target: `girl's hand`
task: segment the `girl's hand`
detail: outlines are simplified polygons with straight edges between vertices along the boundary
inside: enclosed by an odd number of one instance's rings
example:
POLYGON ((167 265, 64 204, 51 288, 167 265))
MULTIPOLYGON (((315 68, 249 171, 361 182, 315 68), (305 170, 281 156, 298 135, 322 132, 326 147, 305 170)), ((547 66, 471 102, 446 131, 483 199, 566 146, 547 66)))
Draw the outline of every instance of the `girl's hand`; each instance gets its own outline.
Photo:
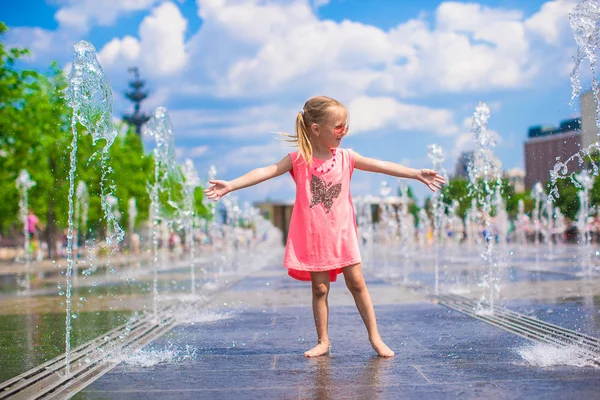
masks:
POLYGON ((436 172, 436 171, 428 169, 421 169, 417 175, 416 179, 424 183, 431 191, 435 191, 437 189, 441 189, 441 184, 446 184, 445 179, 436 172))
POLYGON ((231 185, 229 181, 215 180, 211 180, 208 182, 214 186, 212 186, 204 190, 204 192, 208 199, 212 200, 216 202, 222 197, 233 190, 231 185))

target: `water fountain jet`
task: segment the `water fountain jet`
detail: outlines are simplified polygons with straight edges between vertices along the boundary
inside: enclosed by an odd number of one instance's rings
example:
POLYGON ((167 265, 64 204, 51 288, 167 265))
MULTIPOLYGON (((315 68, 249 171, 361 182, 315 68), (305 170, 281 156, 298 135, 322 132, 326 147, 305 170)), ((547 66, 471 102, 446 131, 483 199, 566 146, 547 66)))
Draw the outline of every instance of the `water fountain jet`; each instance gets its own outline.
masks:
POLYGON ((107 224, 112 234, 106 237, 106 241, 115 251, 118 244, 123 238, 124 234, 108 204, 107 199, 112 193, 112 186, 107 184, 108 174, 112 171, 108 165, 108 150, 117 136, 117 132, 112 121, 112 89, 96 56, 96 49, 87 40, 75 43, 72 67, 67 79, 68 85, 64 92, 68 104, 72 109, 71 127, 72 137, 70 156, 69 181, 68 204, 69 204, 67 242, 66 301, 66 374, 70 375, 70 359, 71 305, 72 279, 74 267, 73 253, 74 207, 76 160, 78 135, 77 124, 81 124, 91 136, 94 144, 104 140, 104 146, 92 156, 93 158, 100 152, 101 168, 100 191, 102 207, 107 224))

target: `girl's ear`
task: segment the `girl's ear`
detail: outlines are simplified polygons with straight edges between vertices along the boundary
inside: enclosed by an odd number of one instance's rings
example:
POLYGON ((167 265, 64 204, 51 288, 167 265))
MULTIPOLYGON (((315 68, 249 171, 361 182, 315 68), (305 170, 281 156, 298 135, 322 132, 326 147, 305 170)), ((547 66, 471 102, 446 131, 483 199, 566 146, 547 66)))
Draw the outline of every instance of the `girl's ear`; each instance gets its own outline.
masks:
POLYGON ((314 122, 311 126, 311 131, 314 135, 319 136, 320 134, 320 132, 319 125, 315 123, 314 122))

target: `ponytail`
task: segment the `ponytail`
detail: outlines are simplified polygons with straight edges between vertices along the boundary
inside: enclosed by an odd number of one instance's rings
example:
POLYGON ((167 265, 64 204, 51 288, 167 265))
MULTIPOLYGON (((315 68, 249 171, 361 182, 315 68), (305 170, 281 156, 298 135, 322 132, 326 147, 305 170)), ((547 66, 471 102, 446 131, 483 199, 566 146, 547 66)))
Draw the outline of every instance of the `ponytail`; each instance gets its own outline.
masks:
POLYGON ((281 135, 286 137, 285 141, 291 143, 298 148, 299 154, 307 164, 312 165, 312 160, 313 150, 310 138, 310 129, 313 124, 324 124, 331 108, 345 108, 341 103, 334 99, 324 96, 316 96, 311 98, 305 103, 303 108, 297 113, 296 120, 295 135, 279 132, 281 135))
POLYGON ((312 165, 312 156, 313 152, 309 134, 307 127, 304 120, 304 112, 298 112, 296 119, 296 135, 297 145, 300 154, 304 160, 306 162, 310 165, 312 165))

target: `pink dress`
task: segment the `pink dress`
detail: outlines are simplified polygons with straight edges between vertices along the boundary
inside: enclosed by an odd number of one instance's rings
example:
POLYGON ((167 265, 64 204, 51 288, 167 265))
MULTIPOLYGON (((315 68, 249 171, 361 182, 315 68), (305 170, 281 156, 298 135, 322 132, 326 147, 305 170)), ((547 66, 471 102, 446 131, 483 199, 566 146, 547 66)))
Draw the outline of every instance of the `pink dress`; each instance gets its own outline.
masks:
POLYGON ((296 196, 291 218, 285 253, 284 264, 290 276, 299 280, 310 281, 310 271, 329 271, 331 281, 336 281, 337 275, 342 272, 342 268, 361 262, 355 215, 350 192, 350 182, 354 167, 354 157, 351 151, 337 148, 332 159, 328 160, 313 159, 313 166, 308 165, 298 152, 290 153, 292 164, 291 174, 296 184, 296 196))

